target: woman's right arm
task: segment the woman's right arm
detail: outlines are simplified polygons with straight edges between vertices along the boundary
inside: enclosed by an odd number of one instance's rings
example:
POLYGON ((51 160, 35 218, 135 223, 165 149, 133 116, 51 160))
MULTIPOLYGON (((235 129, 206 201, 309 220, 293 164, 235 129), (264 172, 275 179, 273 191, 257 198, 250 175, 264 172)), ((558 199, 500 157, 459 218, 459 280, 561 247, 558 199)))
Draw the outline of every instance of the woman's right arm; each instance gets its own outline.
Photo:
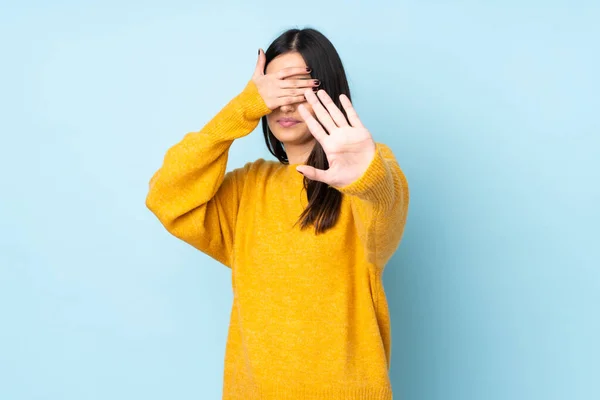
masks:
POLYGON ((309 71, 304 67, 290 67, 265 75, 266 56, 260 49, 254 75, 242 92, 235 97, 210 121, 198 132, 188 133, 182 140, 167 151, 161 168, 155 172, 150 181, 146 204, 169 232, 227 266, 231 267, 231 257, 240 198, 251 162, 226 174, 228 151, 233 141, 249 134, 255 129, 262 116, 283 105, 304 102, 304 89, 318 85, 313 80, 301 79, 285 79, 297 75, 306 75, 309 71))
POLYGON ((250 164, 225 174, 229 149, 234 140, 247 135, 255 129, 261 117, 271 112, 259 94, 256 84, 251 79, 244 90, 230 101, 221 111, 198 132, 189 132, 182 140, 167 151, 161 168, 155 172, 150 181, 146 204, 170 233, 231 268, 230 258, 237 215, 239 197, 243 188, 245 175, 250 164))

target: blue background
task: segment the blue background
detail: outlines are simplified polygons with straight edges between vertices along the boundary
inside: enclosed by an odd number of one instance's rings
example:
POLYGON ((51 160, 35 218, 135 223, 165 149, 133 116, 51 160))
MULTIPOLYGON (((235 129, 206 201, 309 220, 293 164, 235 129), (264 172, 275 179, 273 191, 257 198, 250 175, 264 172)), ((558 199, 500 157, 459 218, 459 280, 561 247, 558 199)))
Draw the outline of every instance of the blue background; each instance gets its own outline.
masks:
MULTIPOLYGON (((391 376, 396 399, 600 399, 600 237, 599 40, 600 5, 591 1, 315 1, 289 2, 112 1, 56 1, 3 2, 0 17, 0 172, 0 399, 219 399, 221 391, 224 348, 232 296, 229 270, 167 233, 144 205, 147 184, 168 147, 212 118, 251 78, 258 46, 265 49, 278 34, 289 27, 315 27, 335 44, 347 69, 356 109, 376 140, 391 146, 410 180, 411 204, 404 240, 383 275, 392 317, 393 344, 391 376)), ((229 170, 259 157, 271 157, 258 130, 232 145, 229 170)))

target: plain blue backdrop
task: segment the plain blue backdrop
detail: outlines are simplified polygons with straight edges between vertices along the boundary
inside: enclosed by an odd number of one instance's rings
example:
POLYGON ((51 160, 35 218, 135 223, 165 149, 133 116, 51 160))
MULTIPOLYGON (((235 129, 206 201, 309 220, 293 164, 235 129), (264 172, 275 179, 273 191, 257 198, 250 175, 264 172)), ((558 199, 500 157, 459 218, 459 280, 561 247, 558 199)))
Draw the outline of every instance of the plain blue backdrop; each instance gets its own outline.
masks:
MULTIPOLYGON (((347 70, 356 109, 376 140, 391 145, 410 182, 411 206, 403 242, 384 273, 392 320, 392 379, 395 398, 426 400, 600 399, 600 141, 599 137, 600 5, 591 1, 302 1, 298 2, 106 1, 55 1, 2 2, 0 17, 0 399, 9 400, 220 399, 224 350, 232 297, 229 270, 167 233, 144 205, 148 182, 167 149, 190 131, 198 130, 247 84, 255 65, 257 53, 288 27, 311 27, 321 30, 336 46, 347 70)), ((229 170, 259 157, 270 158, 259 130, 232 145, 229 170)))

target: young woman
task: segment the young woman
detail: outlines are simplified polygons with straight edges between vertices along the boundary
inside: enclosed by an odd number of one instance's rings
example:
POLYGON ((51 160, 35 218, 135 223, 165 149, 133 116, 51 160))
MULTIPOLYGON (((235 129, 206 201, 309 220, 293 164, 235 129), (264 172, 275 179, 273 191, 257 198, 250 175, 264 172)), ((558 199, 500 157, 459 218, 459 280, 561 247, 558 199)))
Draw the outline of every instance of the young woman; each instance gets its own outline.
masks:
POLYGON ((315 29, 288 30, 272 43, 264 54, 260 49, 256 68, 246 87, 198 132, 191 132, 167 151, 162 167, 152 176, 146 204, 170 233, 231 268, 234 297, 225 355, 223 400, 392 399, 388 372, 390 360, 390 320, 382 280, 383 268, 400 243, 407 215, 409 193, 406 179, 389 147, 374 141, 371 134, 361 122, 350 101, 350 92, 341 60, 331 42, 315 29), (278 161, 259 159, 226 173, 228 151, 233 141, 251 133, 261 120, 266 144, 278 161))

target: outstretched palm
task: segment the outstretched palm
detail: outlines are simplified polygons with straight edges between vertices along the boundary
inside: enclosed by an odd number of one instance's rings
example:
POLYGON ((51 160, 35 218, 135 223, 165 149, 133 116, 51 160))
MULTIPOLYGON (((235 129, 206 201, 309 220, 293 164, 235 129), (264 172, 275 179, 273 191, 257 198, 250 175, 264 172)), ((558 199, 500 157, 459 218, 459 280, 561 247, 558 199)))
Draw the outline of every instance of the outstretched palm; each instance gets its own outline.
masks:
POLYGON ((359 179, 367 169, 375 154, 376 146, 371 134, 362 124, 348 97, 344 95, 339 96, 341 103, 348 116, 348 120, 324 90, 319 90, 316 94, 309 88, 305 93, 305 97, 312 107, 319 121, 313 117, 304 106, 300 105, 298 109, 313 136, 321 145, 328 159, 329 169, 325 170, 316 169, 310 166, 303 165, 296 167, 298 171, 304 174, 307 178, 327 183, 331 186, 340 188, 348 185, 359 179), (320 98, 324 105, 319 102, 320 98))

